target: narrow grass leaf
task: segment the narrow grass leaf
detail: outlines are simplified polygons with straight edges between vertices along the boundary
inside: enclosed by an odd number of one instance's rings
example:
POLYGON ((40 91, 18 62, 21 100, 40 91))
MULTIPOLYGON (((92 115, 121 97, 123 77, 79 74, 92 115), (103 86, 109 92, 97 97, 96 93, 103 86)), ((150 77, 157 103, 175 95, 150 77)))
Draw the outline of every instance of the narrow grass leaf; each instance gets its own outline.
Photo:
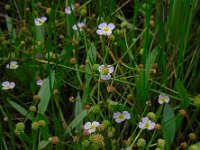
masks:
POLYGON ((68 133, 73 129, 82 121, 83 121, 83 120, 87 115, 89 112, 88 110, 83 110, 80 114, 76 116, 74 120, 70 123, 65 133, 66 135, 68 133))
POLYGON ((162 128, 162 133, 164 138, 166 141, 166 149, 169 150, 170 150, 170 147, 173 141, 175 136, 176 126, 176 121, 175 116, 173 110, 169 104, 165 104, 163 112, 162 128))
POLYGON ((186 90, 182 82, 180 81, 182 80, 176 80, 175 85, 176 88, 181 99, 181 104, 182 108, 187 108, 189 106, 190 100, 186 90))
POLYGON ((38 146, 38 149, 40 150, 45 148, 50 142, 48 141, 43 141, 45 140, 41 141, 40 142, 38 146))
POLYGON ((32 115, 23 107, 15 102, 8 99, 9 100, 7 100, 10 105, 21 114, 31 120, 33 120, 33 115, 32 115))
MULTIPOLYGON (((75 109, 75 119, 83 110, 82 101, 81 100, 80 93, 78 92, 76 100, 75 109)), ((77 124, 76 129, 77 129, 80 134, 81 132, 81 128, 83 124, 83 120, 79 120, 81 121, 77 124)))
POLYGON ((50 100, 51 96, 51 87, 53 87, 54 82, 55 78, 55 71, 52 71, 51 75, 47 78, 41 87, 38 93, 38 94, 40 98, 40 103, 38 105, 38 112, 42 114, 44 114, 46 110, 50 100), (50 84, 50 79, 51 81, 51 86, 50 84))
POLYGON ((6 22, 7 28, 11 37, 13 37, 13 39, 16 39, 16 34, 11 18, 7 15, 5 15, 6 22))
POLYGON ((88 57, 91 63, 92 64, 96 63, 96 48, 94 44, 95 43, 91 43, 91 45, 89 49, 87 55, 88 53, 88 57))

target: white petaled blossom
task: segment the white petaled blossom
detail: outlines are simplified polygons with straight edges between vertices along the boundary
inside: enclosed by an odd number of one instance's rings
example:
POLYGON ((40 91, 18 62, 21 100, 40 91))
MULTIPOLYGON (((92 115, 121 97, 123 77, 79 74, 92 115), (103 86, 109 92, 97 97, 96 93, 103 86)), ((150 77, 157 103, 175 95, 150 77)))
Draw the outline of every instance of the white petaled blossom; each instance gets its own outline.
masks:
POLYGON ((84 29, 86 26, 85 24, 81 22, 82 23, 78 23, 72 26, 73 31, 74 30, 76 30, 80 29, 80 31, 84 29))
POLYGON ((129 112, 127 111, 123 111, 122 113, 120 112, 115 112, 113 116, 113 117, 117 123, 124 122, 122 121, 128 120, 132 117, 131 116, 129 112))
POLYGON ((108 23, 103 22, 105 23, 100 23, 98 27, 99 28, 96 32, 97 34, 102 35, 108 35, 112 34, 112 30, 116 27, 115 26, 113 23, 106 24, 108 23))
POLYGON ((139 128, 142 129, 146 129, 150 130, 154 129, 155 125, 155 122, 153 122, 147 117, 143 117, 141 122, 139 124, 139 128))
POLYGON ((42 86, 42 85, 44 82, 44 80, 40 79, 36 81, 36 83, 38 86, 42 86))
POLYGON ((14 82, 10 82, 6 81, 2 83, 2 89, 5 90, 13 89, 15 87, 15 83, 14 82))
POLYGON ((96 128, 100 125, 99 122, 95 121, 91 123, 92 122, 89 122, 85 123, 84 127, 85 131, 86 129, 90 134, 96 131, 96 128))
POLYGON ((160 94, 158 97, 158 103, 161 104, 165 103, 169 103, 170 99, 169 97, 163 94, 160 94))
POLYGON ((100 77, 102 80, 109 80, 111 77, 111 73, 115 72, 114 71, 114 67, 110 65, 104 66, 106 65, 100 65, 98 68, 98 70, 100 73, 101 74, 100 77))
POLYGON ((34 22, 35 20, 35 25, 38 26, 44 25, 43 24, 47 19, 47 18, 43 16, 44 17, 39 18, 35 18, 34 22))
POLYGON ((10 63, 6 65, 6 68, 11 69, 17 69, 18 67, 17 61, 11 61, 10 63))
POLYGON ((70 6, 65 8, 65 13, 67 14, 71 14, 71 10, 75 9, 74 8, 74 5, 71 4, 70 6), (71 7, 71 8, 70 9, 70 7, 71 7))

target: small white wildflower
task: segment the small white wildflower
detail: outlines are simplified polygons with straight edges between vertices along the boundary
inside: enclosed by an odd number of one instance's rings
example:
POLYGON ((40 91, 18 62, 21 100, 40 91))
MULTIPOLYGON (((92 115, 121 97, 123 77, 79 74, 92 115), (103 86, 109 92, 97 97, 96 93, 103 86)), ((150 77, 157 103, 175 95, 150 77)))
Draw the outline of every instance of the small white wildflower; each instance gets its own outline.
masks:
POLYGON ((10 82, 6 81, 2 83, 2 89, 5 90, 13 89, 15 87, 15 83, 14 82, 10 82))
POLYGON ((123 111, 122 113, 118 112, 115 112, 113 116, 113 117, 117 123, 118 123, 122 122, 131 118, 130 113, 127 111, 123 111))
POLYGON ((111 77, 111 73, 115 72, 114 71, 114 67, 110 65, 104 66, 106 65, 100 65, 98 68, 98 70, 100 73, 101 74, 100 77, 102 80, 109 80, 111 77))
POLYGON ((11 69, 17 69, 18 67, 17 61, 11 61, 10 63, 6 65, 6 68, 11 69))
POLYGON ((100 125, 99 122, 95 121, 94 122, 90 123, 92 122, 88 122, 84 125, 84 129, 88 131, 90 134, 96 131, 96 128, 100 125))
POLYGON ((40 79, 36 81, 36 83, 38 86, 42 86, 42 85, 44 82, 44 80, 40 79))
POLYGON ((102 35, 108 35, 112 34, 112 30, 116 27, 115 26, 113 23, 109 23, 107 26, 107 23, 103 22, 105 23, 100 23, 98 27, 99 28, 96 32, 97 34, 102 35))
POLYGON ((155 122, 153 122, 147 117, 143 117, 141 122, 139 124, 139 128, 142 129, 146 129, 150 130, 154 129, 155 125, 155 122))
POLYGON ((158 98, 158 103, 161 104, 165 103, 169 103, 170 99, 169 97, 163 94, 160 94, 158 98))
POLYGON ((35 18, 34 22, 35 20, 35 25, 38 26, 44 25, 43 24, 47 19, 47 18, 43 16, 44 17, 39 18, 35 18))
POLYGON ((86 26, 85 24, 81 22, 82 23, 78 23, 72 26, 73 31, 74 30, 76 30, 80 29, 80 31, 84 29, 86 26))
POLYGON ((73 10, 74 9, 74 5, 72 3, 70 6, 65 8, 65 13, 67 14, 71 14, 71 9, 73 10), (70 7, 71 7, 72 8, 70 8, 70 7))

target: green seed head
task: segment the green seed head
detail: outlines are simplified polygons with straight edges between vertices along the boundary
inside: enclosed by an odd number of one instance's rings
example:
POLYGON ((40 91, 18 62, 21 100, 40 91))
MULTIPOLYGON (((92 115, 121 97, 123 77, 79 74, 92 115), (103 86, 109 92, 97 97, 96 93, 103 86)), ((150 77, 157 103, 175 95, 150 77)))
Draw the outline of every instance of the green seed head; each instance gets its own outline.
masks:
POLYGON ((18 136, 19 135, 24 132, 25 126, 25 124, 21 122, 18 122, 15 127, 15 132, 18 136))
POLYGON ((39 120, 38 122, 39 126, 44 127, 46 124, 47 123, 43 120, 39 120))
POLYGON ((137 145, 139 147, 144 147, 146 144, 146 140, 142 138, 140 138, 139 140, 138 138, 137 145))
POLYGON ((38 122, 33 122, 32 124, 32 128, 33 130, 37 130, 39 127, 39 126, 38 122))

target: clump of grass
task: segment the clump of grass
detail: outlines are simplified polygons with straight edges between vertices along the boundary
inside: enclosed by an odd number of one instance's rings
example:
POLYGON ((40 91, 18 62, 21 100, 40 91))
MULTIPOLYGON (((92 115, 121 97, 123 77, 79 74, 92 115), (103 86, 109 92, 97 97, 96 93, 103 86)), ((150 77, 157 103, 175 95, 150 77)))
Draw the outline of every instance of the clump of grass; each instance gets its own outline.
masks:
POLYGON ((101 0, 97 1, 85 0, 80 2, 72 1, 59 1, 55 2, 43 1, 21 1, 17 3, 15 0, 9 3, 0 3, 2 9, 0 34, 1 70, 0 79, 2 85, 0 99, 0 112, 1 117, 0 130, 0 149, 93 149, 154 149, 158 150, 165 149, 199 149, 199 120, 198 115, 200 103, 199 88, 200 79, 199 72, 199 22, 195 17, 197 13, 197 1, 151 1, 147 2, 138 0, 134 1, 129 0, 125 2, 112 0, 106 1, 101 0))

